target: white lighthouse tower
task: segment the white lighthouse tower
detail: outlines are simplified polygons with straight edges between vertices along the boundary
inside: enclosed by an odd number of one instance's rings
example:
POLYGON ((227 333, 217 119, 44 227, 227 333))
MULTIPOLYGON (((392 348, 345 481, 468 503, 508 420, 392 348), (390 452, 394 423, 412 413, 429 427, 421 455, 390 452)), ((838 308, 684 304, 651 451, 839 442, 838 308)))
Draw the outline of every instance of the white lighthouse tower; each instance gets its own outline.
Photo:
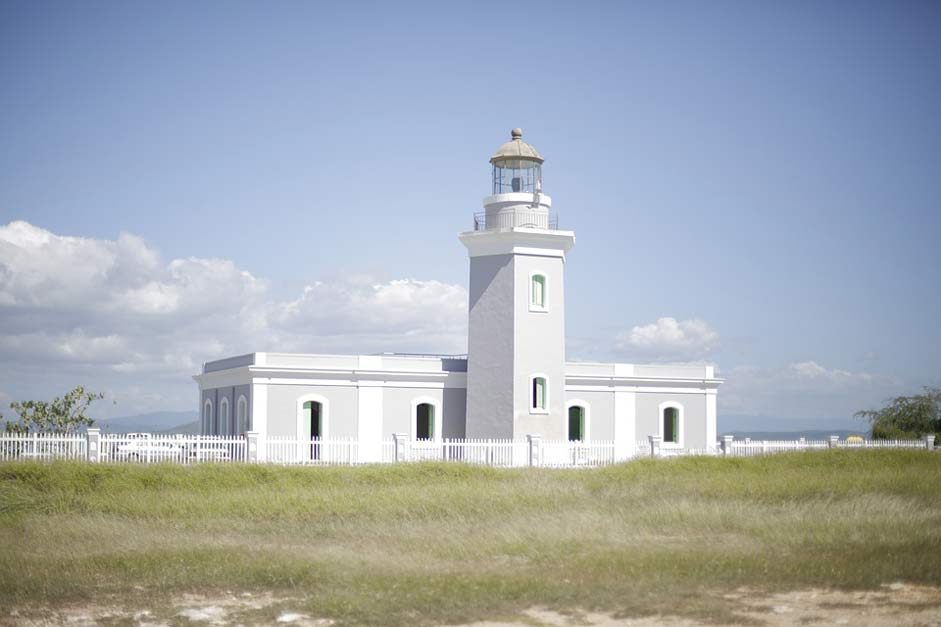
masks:
POLYGON ((544 160, 534 147, 522 140, 522 130, 513 128, 511 140, 501 145, 490 160, 493 167, 492 194, 483 200, 485 212, 475 215, 474 230, 459 235, 470 256, 469 323, 467 381, 466 438, 522 438, 531 433, 551 439, 566 438, 565 385, 564 265, 566 252, 575 244, 574 232, 559 230, 556 218, 550 215, 551 199, 542 192, 542 164, 544 160))

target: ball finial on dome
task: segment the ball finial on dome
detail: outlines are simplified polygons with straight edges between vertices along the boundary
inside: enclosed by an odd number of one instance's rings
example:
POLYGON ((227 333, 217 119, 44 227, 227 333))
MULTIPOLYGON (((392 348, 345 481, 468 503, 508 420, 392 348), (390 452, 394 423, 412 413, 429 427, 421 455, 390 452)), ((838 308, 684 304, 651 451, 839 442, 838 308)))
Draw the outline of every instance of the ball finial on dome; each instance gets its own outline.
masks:
POLYGON ((511 137, 514 139, 520 139, 522 136, 522 129, 520 128, 515 128, 511 130, 511 137))

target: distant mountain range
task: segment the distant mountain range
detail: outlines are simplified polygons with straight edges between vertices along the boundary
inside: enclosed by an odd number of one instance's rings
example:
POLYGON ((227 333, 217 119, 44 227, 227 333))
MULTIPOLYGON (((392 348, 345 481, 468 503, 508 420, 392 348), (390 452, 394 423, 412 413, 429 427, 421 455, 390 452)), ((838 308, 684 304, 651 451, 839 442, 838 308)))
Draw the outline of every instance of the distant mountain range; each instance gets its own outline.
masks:
MULTIPOLYGON (((129 433, 133 432, 198 433, 199 428, 198 413, 194 411, 159 411, 129 416, 95 420, 94 427, 101 429, 103 433, 129 433)), ((0 432, 4 426, 4 420, 0 420, 0 432)))
POLYGON ((113 433, 146 432, 193 433, 198 433, 198 413, 194 411, 158 411, 130 416, 105 419, 96 421, 95 426, 101 428, 102 432, 113 433))

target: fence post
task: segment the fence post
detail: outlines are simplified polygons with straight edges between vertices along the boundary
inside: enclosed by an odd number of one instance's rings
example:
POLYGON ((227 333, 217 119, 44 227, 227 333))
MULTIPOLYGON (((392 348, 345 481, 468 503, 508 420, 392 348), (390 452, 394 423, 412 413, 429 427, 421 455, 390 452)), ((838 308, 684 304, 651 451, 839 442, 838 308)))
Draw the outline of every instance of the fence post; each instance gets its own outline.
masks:
POLYGON ((100 439, 101 433, 99 428, 89 428, 86 432, 86 457, 88 462, 96 463, 100 461, 100 439))
POLYGON ((397 463, 408 461, 406 459, 406 440, 407 434, 401 433, 393 433, 394 445, 394 461, 397 463))
POLYGON ((539 435, 527 434, 528 448, 528 465, 531 467, 537 467, 541 465, 541 436, 539 435))
POLYGON ((829 435, 828 446, 830 448, 838 448, 839 436, 835 435, 831 435, 830 437, 829 435))
POLYGON ((733 435, 724 435, 722 438, 722 448, 723 456, 731 456, 734 437, 733 435))
POLYGON ((934 448, 936 436, 933 434, 924 436, 925 443, 927 450, 933 450, 934 448))
POLYGON ((651 456, 655 458, 660 456, 660 447, 662 438, 658 435, 649 435, 648 437, 650 446, 651 456))
POLYGON ((257 463, 259 460, 259 433, 256 431, 248 431, 246 434, 247 443, 246 460, 249 463, 257 463))

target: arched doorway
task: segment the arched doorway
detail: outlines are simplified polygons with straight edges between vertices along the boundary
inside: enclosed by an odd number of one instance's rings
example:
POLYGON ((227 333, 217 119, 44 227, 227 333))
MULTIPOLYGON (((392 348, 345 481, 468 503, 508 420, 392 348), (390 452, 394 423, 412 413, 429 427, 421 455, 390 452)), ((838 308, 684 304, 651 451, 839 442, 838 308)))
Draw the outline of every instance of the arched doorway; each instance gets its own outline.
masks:
POLYGON ((573 405, 568 409, 568 441, 585 441, 585 411, 584 407, 573 405))
POLYGON ((317 460, 321 459, 321 440, 323 436, 323 414, 322 403, 315 401, 308 401, 303 403, 304 418, 309 431, 311 440, 309 454, 311 460, 317 460))
POLYGON ((435 438, 434 428, 435 420, 435 407, 430 403, 419 403, 416 408, 416 440, 431 440, 435 438))

